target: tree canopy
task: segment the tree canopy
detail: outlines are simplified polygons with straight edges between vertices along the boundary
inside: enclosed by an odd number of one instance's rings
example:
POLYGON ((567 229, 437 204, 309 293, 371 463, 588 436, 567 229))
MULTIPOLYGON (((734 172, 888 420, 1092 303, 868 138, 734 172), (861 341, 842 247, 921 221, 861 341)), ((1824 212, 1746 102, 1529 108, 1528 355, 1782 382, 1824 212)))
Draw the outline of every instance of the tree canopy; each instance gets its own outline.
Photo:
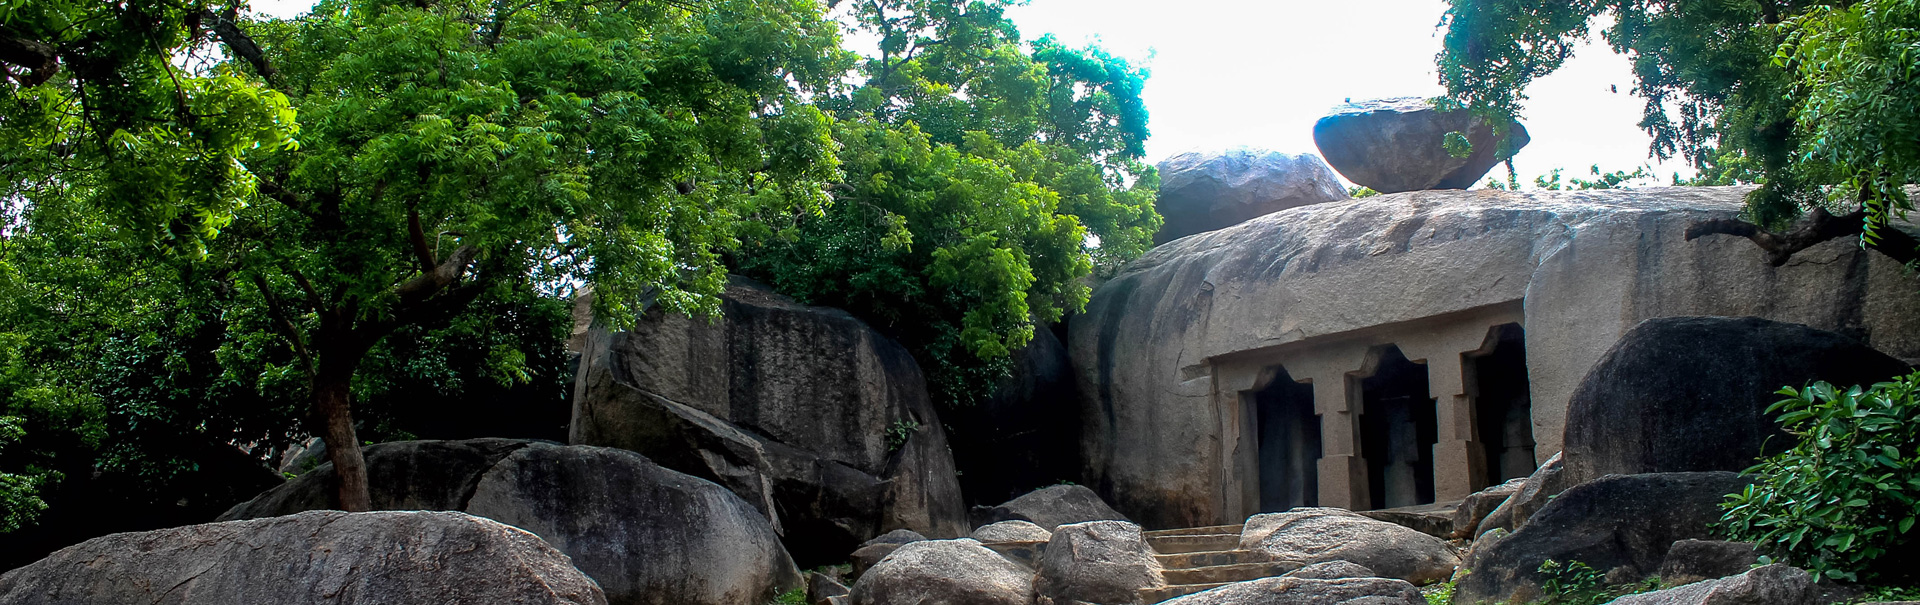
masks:
POLYGON ((1631 56, 1637 81, 1634 93, 1647 100, 1641 126, 1654 138, 1649 154, 1663 158, 1680 157, 1701 169, 1700 184, 1758 183, 1762 186, 1748 199, 1747 221, 1703 225, 1689 234, 1726 233, 1750 237, 1782 264, 1794 252, 1832 237, 1859 234, 1864 243, 1907 263, 1917 259, 1915 240, 1885 225, 1913 208, 1904 186, 1920 181, 1920 140, 1911 135, 1920 125, 1920 54, 1912 50, 1920 40, 1920 6, 1911 0, 1810 1, 1794 0, 1583 0, 1556 3, 1515 0, 1450 0, 1443 51, 1438 58, 1441 79, 1451 97, 1478 111, 1509 118, 1522 112, 1529 83, 1558 69, 1603 18, 1612 22, 1601 34, 1614 50, 1631 56), (1787 233, 1771 233, 1803 216, 1807 219, 1787 233))

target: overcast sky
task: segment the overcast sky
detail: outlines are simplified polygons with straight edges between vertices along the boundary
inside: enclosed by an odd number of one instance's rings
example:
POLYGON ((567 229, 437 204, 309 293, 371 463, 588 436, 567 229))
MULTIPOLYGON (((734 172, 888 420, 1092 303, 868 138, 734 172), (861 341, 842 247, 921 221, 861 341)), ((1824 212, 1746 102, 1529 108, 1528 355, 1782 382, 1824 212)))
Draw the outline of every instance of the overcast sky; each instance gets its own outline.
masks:
MULTIPOLYGON (((1290 152, 1317 153, 1310 134, 1314 121, 1345 99, 1440 95, 1433 60, 1441 45, 1436 25, 1447 6, 1443 0, 1181 0, 1033 0, 1009 13, 1028 39, 1051 33, 1072 46, 1094 42, 1153 71, 1143 95, 1151 115, 1150 162, 1182 152, 1244 145, 1290 152)), ((1582 177, 1594 163, 1609 172, 1649 164, 1665 183, 1674 171, 1690 174, 1680 163, 1655 164, 1647 157, 1648 136, 1636 127, 1643 102, 1630 94, 1633 82, 1628 59, 1598 43, 1581 48, 1562 70, 1530 88, 1524 120, 1533 140, 1514 160, 1523 181, 1557 167, 1582 177)), ((290 17, 312 7, 314 0, 252 0, 256 11, 290 17)))

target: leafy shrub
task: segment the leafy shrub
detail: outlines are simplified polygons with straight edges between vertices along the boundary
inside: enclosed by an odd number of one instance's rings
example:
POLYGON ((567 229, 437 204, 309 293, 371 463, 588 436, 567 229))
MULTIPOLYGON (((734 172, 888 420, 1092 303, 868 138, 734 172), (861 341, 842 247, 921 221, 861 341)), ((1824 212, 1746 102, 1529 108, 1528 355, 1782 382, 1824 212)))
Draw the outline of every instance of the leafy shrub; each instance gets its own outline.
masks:
POLYGON ((1607 585, 1605 572, 1578 561, 1562 563, 1549 559, 1541 564, 1537 571, 1547 577, 1542 584, 1543 597, 1533 603, 1540 605, 1603 605, 1623 596, 1657 589, 1662 586, 1657 578, 1635 583, 1616 585, 1607 585))
POLYGON ((1857 581, 1885 574, 1883 555, 1906 547, 1920 511, 1920 402, 1915 401, 1915 391, 1920 388, 1920 373, 1864 388, 1857 386, 1843 390, 1821 381, 1799 390, 1788 387, 1777 392, 1788 397, 1768 408, 1768 413, 1781 412, 1777 421, 1800 441, 1792 448, 1745 471, 1757 478, 1755 484, 1723 503, 1725 528, 1733 539, 1756 542, 1765 551, 1828 578, 1857 581))

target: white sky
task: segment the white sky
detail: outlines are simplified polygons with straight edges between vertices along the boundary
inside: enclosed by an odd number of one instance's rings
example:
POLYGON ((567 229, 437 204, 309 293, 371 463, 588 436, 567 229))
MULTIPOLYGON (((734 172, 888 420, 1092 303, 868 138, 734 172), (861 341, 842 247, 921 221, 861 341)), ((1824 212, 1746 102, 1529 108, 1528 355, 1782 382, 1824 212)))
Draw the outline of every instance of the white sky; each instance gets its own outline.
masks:
MULTIPOLYGON (((1030 5, 1012 8, 1009 14, 1028 40, 1050 32, 1072 47, 1096 41, 1113 53, 1153 70, 1143 95, 1151 116, 1148 160, 1156 162, 1179 152, 1245 145, 1285 151, 1317 153, 1310 134, 1315 121, 1343 100, 1400 96, 1436 96, 1444 92, 1435 75, 1434 59, 1441 43, 1436 25, 1447 6, 1443 0, 1180 0, 1031 0, 1030 5)), ((1691 174, 1679 161, 1656 165, 1647 155, 1649 137, 1636 126, 1644 102, 1630 94, 1633 82, 1628 58, 1615 54, 1595 37, 1559 72, 1532 85, 1523 120, 1533 141, 1514 158, 1522 182, 1559 167, 1571 176, 1584 176, 1594 163, 1609 171, 1650 165, 1662 184, 1675 172, 1691 174)), ((257 12, 290 17, 311 7, 314 0, 252 0, 257 12)), ((1504 167, 1492 172, 1504 180, 1504 167)))

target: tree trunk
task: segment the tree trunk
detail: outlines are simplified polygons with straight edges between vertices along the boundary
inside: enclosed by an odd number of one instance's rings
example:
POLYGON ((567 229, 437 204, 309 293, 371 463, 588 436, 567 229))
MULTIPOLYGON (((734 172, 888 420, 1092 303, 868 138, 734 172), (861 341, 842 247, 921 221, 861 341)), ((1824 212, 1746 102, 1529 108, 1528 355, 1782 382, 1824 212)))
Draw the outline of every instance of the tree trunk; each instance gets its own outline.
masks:
POLYGON ((363 512, 372 510, 366 465, 356 433, 352 416, 351 385, 352 373, 361 355, 337 349, 323 352, 313 386, 314 405, 325 425, 323 437, 326 443, 329 459, 334 466, 338 499, 341 509, 351 512, 363 512))

